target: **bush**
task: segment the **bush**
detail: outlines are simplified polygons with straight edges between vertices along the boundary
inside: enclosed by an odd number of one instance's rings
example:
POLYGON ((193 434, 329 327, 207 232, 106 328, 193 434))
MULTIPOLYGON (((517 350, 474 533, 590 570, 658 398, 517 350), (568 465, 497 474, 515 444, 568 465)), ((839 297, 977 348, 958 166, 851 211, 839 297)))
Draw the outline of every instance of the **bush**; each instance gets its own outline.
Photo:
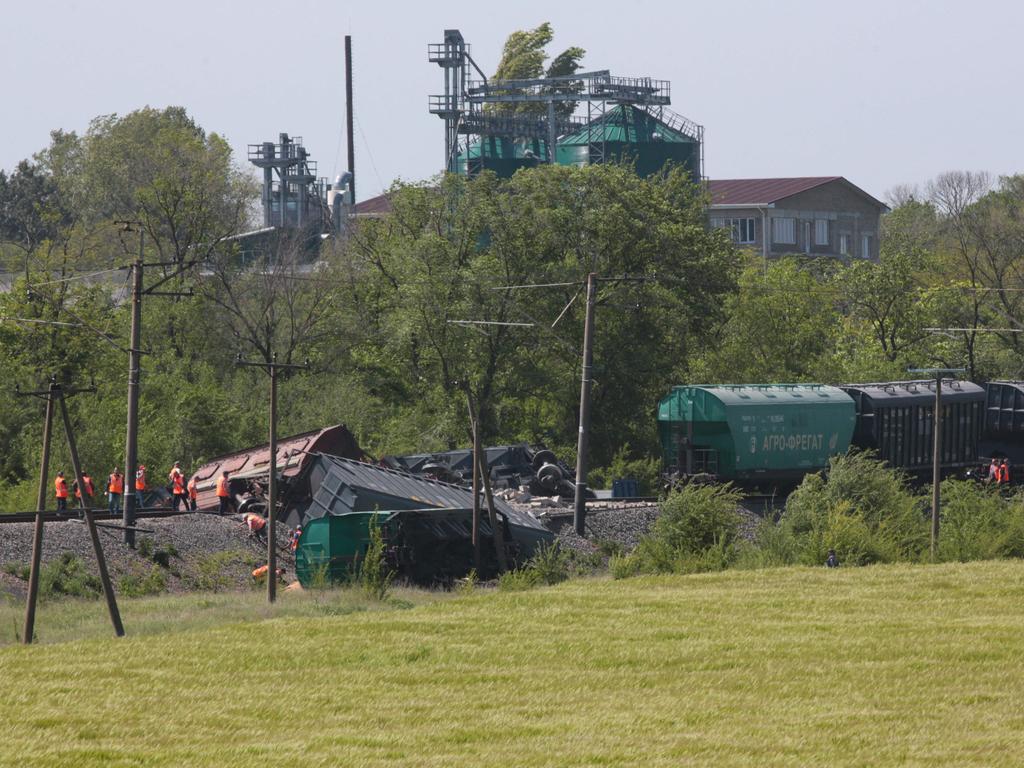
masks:
POLYGON ((659 458, 644 456, 630 458, 631 449, 628 442, 616 452, 608 466, 592 469, 588 474, 588 486, 595 488, 611 488, 614 479, 635 479, 638 484, 638 493, 642 496, 656 495, 659 489, 661 462, 659 458))
POLYGON ((99 577, 89 573, 81 559, 69 552, 64 552, 57 561, 50 562, 42 567, 40 575, 39 595, 41 599, 52 599, 67 596, 90 598, 98 598, 102 592, 102 584, 99 577))
POLYGON ((623 579, 638 575, 640 572, 640 560, 632 555, 613 555, 609 561, 609 571, 614 579, 623 579))
POLYGON ((749 569, 789 566, 799 561, 799 545, 791 531, 771 520, 764 520, 757 528, 753 542, 745 543, 740 546, 736 562, 737 567, 749 569))
POLYGON ((917 560, 927 551, 929 536, 922 500, 911 491, 903 474, 890 469, 868 452, 852 452, 831 459, 827 478, 821 474, 807 476, 787 501, 786 510, 779 523, 784 535, 791 536, 795 541, 798 562, 808 565, 823 565, 829 549, 835 549, 841 563, 855 565, 874 563, 917 560))
POLYGON ((562 550, 558 541, 552 544, 542 543, 523 568, 503 573, 499 579, 499 588, 506 591, 513 591, 560 583, 568 579, 572 556, 567 552, 562 550))
POLYGON ((3 569, 5 573, 20 579, 24 581, 28 581, 30 577, 30 566, 25 564, 11 563, 6 563, 3 569))
POLYGON ((223 551, 200 558, 196 564, 197 574, 191 578, 192 586, 195 590, 216 592, 233 588, 237 582, 238 570, 242 564, 246 563, 247 553, 236 551, 223 551))
POLYGON ((159 594, 167 590, 167 579, 161 568, 153 566, 147 571, 142 571, 124 575, 119 579, 118 588, 121 594, 128 597, 139 597, 159 594))
MULTIPOLYGON (((649 534, 641 539, 631 558, 636 559, 636 565, 631 566, 639 572, 652 573, 688 573, 719 570, 729 566, 736 556, 736 541, 740 519, 736 511, 742 495, 729 485, 697 485, 691 484, 671 493, 661 506, 661 513, 649 534)), ((616 560, 616 567, 621 570, 626 566, 616 560)))
POLYGON ((369 598, 380 601, 387 600, 390 591, 393 574, 388 567, 385 558, 385 548, 380 527, 375 517, 370 520, 369 535, 370 539, 365 556, 360 564, 359 578, 363 591, 369 598))
POLYGON ((571 557, 569 553, 561 549, 560 545, 557 541, 551 544, 542 543, 537 549, 533 556, 527 564, 527 569, 535 572, 538 582, 545 585, 553 585, 568 579, 571 557))

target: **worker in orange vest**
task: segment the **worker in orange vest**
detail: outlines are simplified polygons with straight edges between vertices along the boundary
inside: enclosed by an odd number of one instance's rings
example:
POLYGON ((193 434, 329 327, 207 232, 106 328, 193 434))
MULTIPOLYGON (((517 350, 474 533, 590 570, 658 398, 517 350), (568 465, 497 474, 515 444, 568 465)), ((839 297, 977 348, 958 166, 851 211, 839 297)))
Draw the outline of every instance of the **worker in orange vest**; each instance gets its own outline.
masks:
POLYGON ((55 494, 58 514, 66 512, 67 508, 68 488, 63 471, 58 471, 55 480, 55 494))
POLYGON ((196 476, 193 474, 189 479, 187 486, 188 508, 195 512, 198 509, 197 498, 197 485, 196 476))
POLYGON ((183 501, 186 512, 189 507, 187 499, 186 488, 186 480, 180 468, 180 462, 175 462, 169 474, 169 481, 173 496, 172 507, 176 512, 183 501))
POLYGON ((223 515, 231 512, 234 506, 230 490, 229 473, 225 470, 217 481, 216 486, 216 493, 219 503, 219 514, 223 515))
POLYGON ((135 489, 136 509, 142 509, 144 506, 144 501, 143 494, 146 489, 146 483, 145 466, 140 464, 136 472, 135 481, 135 489))
MULTIPOLYGON (((269 566, 265 564, 252 571, 252 578, 256 581, 260 581, 265 578, 269 571, 269 566)), ((279 579, 286 571, 283 567, 277 567, 276 572, 279 579)))
MULTIPOLYGON (((92 508, 92 501, 94 494, 94 487, 92 479, 84 469, 82 471, 82 483, 84 487, 85 495, 85 507, 92 508)), ((77 479, 73 484, 75 498, 81 500, 82 498, 82 489, 79 488, 77 479)))
POLYGON ((108 511, 112 514, 120 514, 122 497, 124 492, 124 479, 123 475, 119 469, 115 468, 110 475, 108 479, 108 499, 109 497, 108 511))
POLYGON ((247 528, 250 535, 257 538, 263 538, 266 525, 266 521, 262 516, 252 513, 246 513, 243 517, 243 523, 247 528))
POLYGON ((1003 458, 1000 464, 997 473, 997 481, 999 485, 1008 485, 1010 482, 1010 470, 1007 459, 1003 458))

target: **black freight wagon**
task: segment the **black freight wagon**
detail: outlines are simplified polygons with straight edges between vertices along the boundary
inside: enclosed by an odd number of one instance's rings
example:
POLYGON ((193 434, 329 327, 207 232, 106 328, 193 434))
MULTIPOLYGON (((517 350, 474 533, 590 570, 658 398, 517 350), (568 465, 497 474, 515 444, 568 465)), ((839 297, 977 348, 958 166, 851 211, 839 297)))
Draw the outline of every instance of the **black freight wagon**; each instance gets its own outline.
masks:
MULTIPOLYGON (((908 381, 870 384, 848 384, 840 387, 855 400, 856 422, 852 443, 858 447, 875 450, 889 465, 916 475, 930 472, 932 467, 935 381, 908 381)), ((952 471, 975 466, 978 461, 979 445, 985 420, 986 393, 982 387, 967 381, 943 380, 941 398, 943 408, 940 463, 943 470, 952 471)))

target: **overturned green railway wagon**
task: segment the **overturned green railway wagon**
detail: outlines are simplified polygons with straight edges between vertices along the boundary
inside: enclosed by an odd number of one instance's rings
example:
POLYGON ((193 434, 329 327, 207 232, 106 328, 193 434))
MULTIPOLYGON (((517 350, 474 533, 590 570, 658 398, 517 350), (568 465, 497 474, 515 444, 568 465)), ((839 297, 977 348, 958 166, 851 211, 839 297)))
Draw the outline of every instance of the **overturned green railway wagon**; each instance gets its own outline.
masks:
POLYGON ((659 431, 666 470, 689 476, 706 472, 722 480, 744 483, 798 481, 804 474, 826 468, 830 456, 844 452, 849 448, 855 425, 856 413, 853 399, 839 388, 813 384, 778 384, 774 385, 697 385, 677 386, 660 402, 658 411, 659 431))
MULTIPOLYGON (((447 581, 467 574, 475 565, 471 543, 472 493, 462 487, 366 463, 323 454, 312 455, 303 470, 288 486, 283 521, 291 527, 303 527, 296 554, 296 570, 301 583, 308 585, 322 576, 330 580, 344 580, 356 567, 368 548, 371 524, 380 525, 389 564, 401 576, 417 582, 447 581)), ((496 498, 493 503, 504 534, 506 558, 515 564, 530 559, 540 544, 553 541, 553 534, 527 512, 521 511, 496 498)), ((495 570, 493 535, 484 513, 481 523, 482 577, 495 570)))

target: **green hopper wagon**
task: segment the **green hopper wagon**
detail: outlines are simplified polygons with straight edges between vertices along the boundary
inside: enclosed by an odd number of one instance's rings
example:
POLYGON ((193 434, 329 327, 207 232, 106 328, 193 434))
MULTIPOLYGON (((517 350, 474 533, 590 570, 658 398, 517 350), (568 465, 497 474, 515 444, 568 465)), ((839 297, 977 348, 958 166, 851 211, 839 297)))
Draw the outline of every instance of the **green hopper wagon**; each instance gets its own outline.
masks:
POLYGON ((771 385, 709 385, 677 386, 660 402, 658 412, 659 429, 665 471, 683 476, 708 473, 721 480, 755 484, 794 481, 807 473, 826 468, 830 456, 847 452, 854 430, 856 415, 853 399, 839 388, 814 384, 775 384, 771 385))

